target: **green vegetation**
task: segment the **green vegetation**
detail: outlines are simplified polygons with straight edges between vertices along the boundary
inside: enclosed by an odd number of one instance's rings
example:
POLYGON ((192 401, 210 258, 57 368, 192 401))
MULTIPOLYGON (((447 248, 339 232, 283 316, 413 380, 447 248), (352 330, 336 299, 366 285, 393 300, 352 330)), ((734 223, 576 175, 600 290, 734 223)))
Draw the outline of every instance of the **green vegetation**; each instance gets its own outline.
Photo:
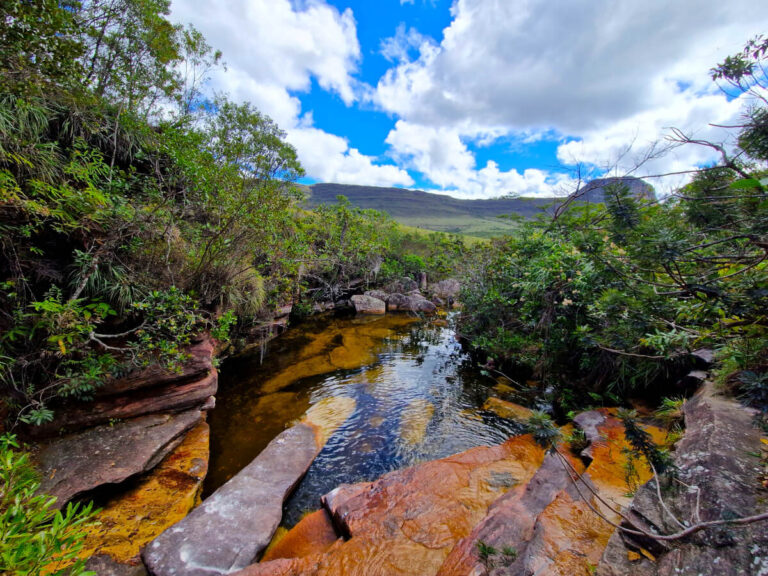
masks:
POLYGON ((54 576, 84 576, 96 573, 84 571, 85 561, 76 557, 82 548, 86 529, 92 523, 95 512, 90 504, 82 508, 70 503, 63 512, 52 508, 56 498, 38 494, 39 480, 27 454, 18 451, 19 446, 14 435, 5 435, 0 438, 0 570, 4 574, 23 576, 37 576, 44 573, 54 576))
MULTIPOLYGON (((691 367, 690 352, 701 347, 715 348, 720 362, 720 379, 757 406, 765 386, 758 383, 766 368, 768 273, 766 258, 768 251, 768 173, 765 169, 765 102, 757 91, 751 108, 746 111, 735 151, 724 151, 715 144, 695 142, 678 131, 675 136, 682 145, 709 145, 721 152, 721 163, 696 172, 690 184, 659 204, 638 197, 620 184, 607 187, 604 204, 571 207, 558 216, 524 224, 518 233, 494 241, 484 258, 477 260, 466 284, 461 331, 498 363, 525 369, 554 390, 554 399, 564 412, 602 399, 611 404, 633 395, 663 395, 668 381, 691 367)), ((748 87, 761 80, 751 76, 765 62, 768 40, 759 39, 749 44, 743 53, 714 68, 712 77, 748 87)))

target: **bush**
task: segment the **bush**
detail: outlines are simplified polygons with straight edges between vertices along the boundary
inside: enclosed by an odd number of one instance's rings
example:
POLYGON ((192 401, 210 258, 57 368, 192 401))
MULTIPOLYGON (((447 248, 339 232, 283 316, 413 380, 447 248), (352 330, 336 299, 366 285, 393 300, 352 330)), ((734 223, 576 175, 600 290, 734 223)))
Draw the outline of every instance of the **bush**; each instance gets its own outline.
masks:
POLYGON ((85 559, 78 559, 88 527, 93 525, 93 519, 96 513, 91 504, 81 507, 70 503, 63 512, 52 508, 56 497, 37 494, 40 483, 27 454, 20 452, 15 436, 6 434, 0 438, 0 573, 18 576, 37 576, 44 573, 53 576, 84 576, 96 574, 84 570, 85 559))

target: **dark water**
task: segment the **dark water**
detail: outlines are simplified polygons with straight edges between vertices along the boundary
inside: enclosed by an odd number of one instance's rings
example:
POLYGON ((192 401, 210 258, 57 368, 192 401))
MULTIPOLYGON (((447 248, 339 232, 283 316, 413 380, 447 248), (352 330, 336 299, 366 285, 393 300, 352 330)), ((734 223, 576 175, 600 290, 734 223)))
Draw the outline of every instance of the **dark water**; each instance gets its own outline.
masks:
POLYGON ((285 506, 284 524, 292 527, 304 511, 318 509, 320 496, 342 483, 372 480, 387 472, 427 460, 444 457, 475 446, 496 444, 521 431, 519 425, 481 409, 489 395, 499 396, 511 390, 479 372, 457 341, 450 320, 423 321, 404 315, 363 318, 322 318, 300 325, 272 343, 262 363, 260 350, 227 362, 222 366, 217 408, 211 413, 211 465, 205 488, 206 496, 249 463, 277 434, 303 416, 310 406, 340 401, 351 415, 333 434, 285 506))

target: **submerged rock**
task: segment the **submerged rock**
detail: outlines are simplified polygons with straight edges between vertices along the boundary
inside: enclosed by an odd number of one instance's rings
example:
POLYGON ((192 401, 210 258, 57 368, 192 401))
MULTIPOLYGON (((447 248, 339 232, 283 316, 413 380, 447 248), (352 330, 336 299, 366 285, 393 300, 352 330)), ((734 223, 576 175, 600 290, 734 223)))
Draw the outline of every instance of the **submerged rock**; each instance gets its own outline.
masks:
POLYGON ((303 476, 333 430, 345 420, 354 409, 354 400, 349 398, 331 398, 316 405, 309 411, 305 420, 281 433, 247 466, 215 492, 188 516, 164 532, 143 550, 143 560, 153 576, 210 576, 231 573, 250 564, 268 545, 281 519, 283 502, 303 476))
POLYGON ((152 469, 172 450, 182 441, 186 432, 201 420, 201 413, 196 410, 174 415, 160 414, 140 417, 111 425, 103 425, 51 441, 44 446, 39 457, 42 480, 40 491, 57 497, 55 507, 60 508, 77 496, 109 484, 117 484, 152 469))
POLYGON ((525 422, 532 416, 532 410, 521 405, 494 397, 489 397, 483 405, 483 409, 494 413, 502 418, 513 420, 520 422, 525 422))
POLYGON ((424 439, 426 434, 427 428, 433 417, 435 409, 434 405, 426 399, 417 398, 410 402, 403 411, 401 418, 399 436, 407 445, 414 446, 420 444, 424 439))
POLYGON ((359 295, 355 295, 350 298, 357 313, 368 314, 385 314, 386 310, 386 305, 384 301, 371 296, 359 295))
MULTIPOLYGON (((682 488, 664 493, 666 504, 680 521, 689 522, 725 520, 754 515, 768 511, 764 492, 760 485, 758 460, 753 455, 761 450, 761 432, 752 424, 753 412, 733 401, 717 395, 709 380, 698 394, 684 405, 686 432, 674 453, 682 488)), ((740 576, 768 574, 768 520, 758 523, 741 526, 727 525, 708 529, 683 540, 663 545, 649 539, 632 536, 616 531, 611 538, 597 572, 600 576, 697 576, 701 574, 740 576)), ((658 499, 655 482, 651 481, 640 488, 628 514, 634 525, 655 529, 668 534, 680 531, 681 527, 665 512, 658 499)))

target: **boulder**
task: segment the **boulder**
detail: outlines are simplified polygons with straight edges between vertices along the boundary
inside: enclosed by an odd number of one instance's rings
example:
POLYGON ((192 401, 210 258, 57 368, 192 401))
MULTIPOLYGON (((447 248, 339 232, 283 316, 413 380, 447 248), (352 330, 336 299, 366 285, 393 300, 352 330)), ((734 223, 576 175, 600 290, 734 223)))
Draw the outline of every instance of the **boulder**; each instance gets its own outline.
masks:
POLYGON ((120 483, 152 469, 184 439, 184 434, 201 420, 201 414, 197 409, 176 415, 160 414, 146 416, 110 425, 103 425, 51 441, 44 445, 39 456, 39 462, 42 478, 40 491, 57 497, 55 507, 60 508, 72 499, 105 485, 120 483))
POLYGON ((449 278, 431 285, 430 292, 435 296, 449 302, 454 300, 458 297, 461 290, 461 286, 458 280, 451 278, 449 278))
POLYGON ((403 294, 401 293, 392 293, 387 300, 387 306, 390 311, 400 311, 419 312, 429 314, 433 313, 436 309, 435 304, 428 300, 422 295, 418 293, 403 294))
POLYGON ((217 490, 188 516, 165 531, 144 549, 142 557, 151 574, 155 576, 213 576, 231 573, 250 564, 266 548, 281 520, 284 501, 303 476, 331 434, 354 411, 355 403, 352 398, 328 398, 312 407, 302 422, 282 432, 247 466, 217 490))
POLYGON ((381 290, 371 290, 364 292, 364 296, 369 296, 386 302, 390 295, 386 292, 381 290))
POLYGON ((407 277, 403 277, 398 280, 391 283, 386 287, 388 293, 401 293, 403 294, 419 290, 419 285, 417 281, 411 278, 407 277))
MULTIPOLYGON (((717 395, 712 382, 707 381, 699 392, 684 405, 686 431, 674 454, 680 481, 689 488, 665 493, 666 505, 679 520, 687 522, 726 520, 768 512, 768 506, 759 479, 759 462, 753 455, 761 450, 761 432, 753 424, 754 412, 729 399, 717 395)), ((618 531, 614 532, 604 553, 597 573, 601 576, 696 576, 700 574, 755 575, 768 573, 768 531, 764 522, 740 526, 728 525, 711 528, 666 546, 649 539, 640 539, 618 531)), ((663 508, 657 499, 655 481, 651 481, 640 488, 628 512, 633 524, 672 534, 681 529, 663 508)))
POLYGON ((386 305, 384 301, 371 296, 361 295, 355 295, 350 298, 357 313, 368 314, 385 314, 386 310, 386 305))
POLYGON ((531 417, 533 413, 531 409, 515 403, 506 401, 495 397, 489 397, 483 405, 483 409, 494 413, 499 417, 524 423, 531 417))
POLYGON ((99 576, 147 576, 147 571, 140 561, 134 565, 118 563, 110 557, 106 555, 97 555, 91 557, 87 562, 85 567, 87 571, 91 571, 99 576))

